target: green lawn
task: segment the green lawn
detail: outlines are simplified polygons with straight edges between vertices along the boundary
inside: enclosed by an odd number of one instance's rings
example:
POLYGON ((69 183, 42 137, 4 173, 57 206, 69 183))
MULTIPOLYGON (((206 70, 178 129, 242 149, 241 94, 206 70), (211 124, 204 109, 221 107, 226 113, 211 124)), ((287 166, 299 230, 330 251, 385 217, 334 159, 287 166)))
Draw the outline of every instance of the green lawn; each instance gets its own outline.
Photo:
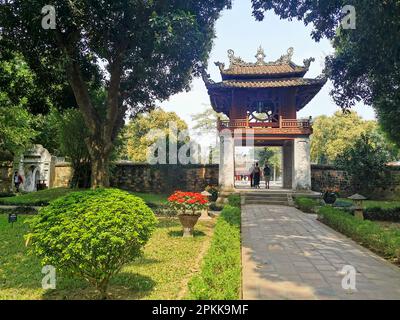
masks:
POLYGON ((52 189, 48 189, 30 193, 22 194, 12 197, 0 198, 0 204, 9 205, 18 205, 22 206, 27 205, 27 206, 32 205, 44 205, 48 204, 48 202, 58 198, 67 194, 74 191, 77 191, 77 189, 63 188, 54 188, 52 189))
POLYGON ((136 192, 130 192, 133 194, 143 199, 146 203, 150 204, 154 204, 157 205, 162 203, 166 201, 169 195, 161 194, 146 193, 136 192))
MULTIPOLYGON (((14 197, 10 197, 0 198, 0 204, 6 205, 29 206, 34 206, 47 205, 51 201, 62 196, 64 196, 71 192, 80 191, 79 189, 61 188, 54 188, 52 189, 48 189, 35 192, 18 195, 14 197)), ((166 201, 167 195, 159 194, 142 193, 132 192, 132 194, 142 198, 148 204, 153 205, 157 205, 165 201, 166 201)))
MULTIPOLYGON (((201 221, 197 224, 194 238, 181 238, 181 227, 178 220, 160 219, 159 225, 145 249, 143 257, 125 267, 122 272, 111 280, 110 291, 112 299, 174 299, 184 297, 187 292, 187 283, 201 263, 201 258, 209 243, 214 223, 213 221, 201 221)), ((96 297, 95 291, 82 280, 65 277, 61 272, 57 272, 57 289, 48 291, 41 290, 41 281, 42 277, 40 264, 37 258, 28 254, 24 242, 23 235, 27 233, 28 227, 24 222, 32 217, 19 215, 18 222, 12 227, 8 224, 6 215, 0 215, 0 299, 92 299, 96 297)))

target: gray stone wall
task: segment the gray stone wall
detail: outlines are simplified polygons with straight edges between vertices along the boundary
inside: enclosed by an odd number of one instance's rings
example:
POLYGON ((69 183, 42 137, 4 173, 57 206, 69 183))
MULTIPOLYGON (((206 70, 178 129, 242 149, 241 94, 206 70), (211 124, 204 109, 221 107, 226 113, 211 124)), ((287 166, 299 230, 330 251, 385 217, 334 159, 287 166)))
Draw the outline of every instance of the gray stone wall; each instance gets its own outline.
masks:
POLYGON ((351 195, 354 193, 351 184, 351 180, 347 172, 338 170, 333 166, 329 165, 321 165, 311 164, 311 175, 312 191, 321 191, 327 188, 336 188, 340 190, 340 194, 343 198, 351 195))
POLYGON ((391 170, 391 171, 387 173, 385 181, 387 181, 388 182, 383 185, 379 186, 376 187, 375 192, 376 196, 379 198, 391 200, 400 200, 400 168, 395 169, 397 170, 391 170))
MULTIPOLYGON (((347 197, 359 191, 353 189, 351 183, 351 179, 347 172, 338 170, 332 165, 317 165, 313 164, 311 167, 311 172, 312 190, 317 191, 322 191, 323 189, 328 187, 333 188, 339 188, 341 197, 347 197)), ((385 199, 389 200, 396 199, 396 200, 400 199, 400 172, 399 168, 393 168, 387 172, 384 185, 377 185, 375 189, 370 195, 375 199, 385 199)))
MULTIPOLYGON (((218 185, 219 168, 218 165, 187 165, 183 166, 171 165, 159 165, 137 164, 129 162, 119 162, 112 168, 111 181, 112 186, 132 191, 139 192, 172 193, 174 190, 195 191, 203 191, 207 185, 218 185)), ((325 165, 314 165, 311 165, 311 176, 312 190, 316 191, 320 191, 327 187, 338 188, 342 197, 346 197, 356 192, 352 190, 350 178, 346 172, 338 170, 333 166, 325 165)), ((400 169, 395 170, 391 170, 388 174, 385 185, 377 186, 374 192, 377 199, 400 199, 400 169)), ((51 187, 67 187, 72 174, 72 169, 69 163, 57 163, 53 169, 51 183, 51 187)), ((9 191, 11 186, 13 170, 12 164, 8 163, 0 163, 0 192, 9 191)))
POLYGON ((176 190, 191 191, 195 191, 199 192, 204 190, 207 185, 218 185, 218 165, 187 165, 183 166, 175 165, 156 165, 125 163, 117 163, 113 169, 111 176, 111 185, 122 189, 139 192, 171 193, 176 190))
MULTIPOLYGON (((121 162, 114 165, 112 169, 111 178, 111 186, 123 189, 138 192, 171 193, 176 190, 191 191, 203 191, 207 185, 218 185, 218 174, 219 172, 218 165, 187 165, 183 166, 173 165, 160 165, 138 164, 127 162, 121 162)), ((68 187, 72 174, 72 168, 70 163, 56 163, 51 169, 50 188, 60 187, 68 187)), ((11 186, 13 165, 0 164, 0 191, 9 191, 11 186)))

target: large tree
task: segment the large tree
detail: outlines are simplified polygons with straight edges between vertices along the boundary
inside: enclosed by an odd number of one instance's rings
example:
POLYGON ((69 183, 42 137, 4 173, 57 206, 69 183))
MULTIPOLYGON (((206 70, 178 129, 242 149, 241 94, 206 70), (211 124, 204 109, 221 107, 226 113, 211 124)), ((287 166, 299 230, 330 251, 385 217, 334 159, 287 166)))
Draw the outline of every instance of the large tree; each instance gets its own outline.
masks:
POLYGON ((59 83, 51 88, 46 87, 45 83, 41 82, 37 75, 28 65, 21 55, 12 51, 2 50, 0 56, 0 160, 7 159, 11 160, 17 156, 27 148, 33 144, 41 144, 53 154, 57 154, 60 147, 57 132, 59 122, 56 116, 59 112, 57 109, 61 109, 67 107, 71 108, 76 107, 71 90, 66 87, 67 83, 59 83))
MULTIPOLYGON (((28 111, 30 106, 34 105, 37 99, 37 92, 33 84, 34 80, 34 76, 27 65, 20 56, 13 55, 1 60, 0 61, 0 160, 11 160, 26 147, 27 147, 39 133, 33 128, 34 118, 28 111)), ((0 53, 0 58, 4 57, 4 53, 0 53)))
POLYGON ((151 149, 151 146, 156 142, 159 137, 156 135, 151 135, 151 130, 157 130, 165 134, 167 145, 166 156, 169 160, 169 152, 168 147, 169 141, 179 144, 184 143, 178 141, 179 132, 184 131, 188 129, 186 122, 179 117, 175 112, 166 112, 160 108, 156 108, 150 112, 141 114, 127 124, 123 131, 122 142, 123 140, 124 146, 120 152, 120 158, 135 161, 133 162, 144 163, 148 161, 148 153, 151 149), (170 123, 178 130, 173 133, 170 123))
POLYGON ((388 149, 383 137, 376 132, 362 135, 354 140, 354 144, 345 149, 335 160, 337 167, 346 171, 351 175, 353 187, 356 191, 372 198, 376 196, 375 191, 376 187, 384 186, 388 185, 388 177, 384 174, 387 170, 386 163, 394 159, 392 152, 392 150, 388 149))
POLYGON ((383 129, 394 142, 400 145, 400 128, 398 124, 400 120, 400 18, 400 2, 396 0, 326 0, 314 1, 292 0, 283 1, 277 0, 252 0, 255 18, 259 20, 263 20, 265 11, 272 10, 283 19, 295 19, 302 20, 306 25, 313 24, 312 37, 318 42, 323 36, 333 41, 335 53, 326 59, 326 73, 333 82, 334 88, 332 95, 335 101, 344 109, 351 108, 358 100, 374 106, 383 129), (351 4, 355 10, 355 16, 349 16, 350 11, 342 10, 351 4), (349 18, 355 22, 355 29, 342 27, 350 22, 349 18))
POLYGON ((208 107, 204 111, 191 115, 192 120, 194 123, 193 129, 196 134, 200 136, 209 135, 216 137, 216 145, 217 143, 218 134, 217 129, 217 124, 218 118, 226 119, 226 116, 221 113, 214 111, 212 107, 208 107))
MULTIPOLYGON (((92 187, 109 186, 109 157, 113 150, 114 142, 124 122, 124 118, 128 111, 133 115, 150 108, 154 100, 163 100, 184 89, 188 90, 191 77, 199 75, 211 49, 215 22, 221 10, 230 6, 230 0, 212 0, 192 1, 172 0, 168 1, 158 0, 149 1, 141 0, 80 0, 70 1, 56 0, 52 1, 56 14, 55 29, 45 29, 41 28, 42 10, 49 2, 45 0, 16 0, 12 1, 0 0, 1 8, 0 15, 1 47, 8 47, 22 53, 26 61, 42 76, 47 75, 49 86, 60 69, 64 70, 86 124, 89 135, 86 141, 90 154, 92 166, 92 187), (105 99, 98 101, 96 92, 105 88, 105 99)), ((50 15, 46 15, 45 21, 52 22, 50 15)))
POLYGON ((354 145, 355 141, 362 135, 377 131, 377 125, 376 121, 370 121, 364 120, 355 112, 343 113, 339 111, 331 116, 319 116, 314 119, 313 128, 313 134, 311 138, 311 161, 321 164, 334 163, 335 159, 347 149, 354 145))
POLYGON ((88 131, 85 125, 81 112, 76 109, 68 109, 53 116, 57 118, 57 127, 55 128, 55 132, 59 150, 62 155, 68 157, 72 164, 73 172, 70 182, 70 187, 75 188, 85 188, 90 187, 90 156, 85 140, 88 135, 88 131))

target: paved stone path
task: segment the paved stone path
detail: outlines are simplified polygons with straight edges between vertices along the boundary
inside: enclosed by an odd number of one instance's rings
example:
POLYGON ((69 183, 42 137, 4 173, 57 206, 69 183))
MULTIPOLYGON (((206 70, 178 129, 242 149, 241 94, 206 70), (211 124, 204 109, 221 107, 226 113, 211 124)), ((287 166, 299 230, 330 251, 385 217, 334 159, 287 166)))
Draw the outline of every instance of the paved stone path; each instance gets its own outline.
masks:
POLYGON ((268 205, 243 205, 242 210, 242 252, 243 274, 243 299, 400 299, 400 269, 316 220, 316 216, 306 214, 292 207, 268 205), (344 275, 341 271, 344 265, 352 265, 356 270, 356 291, 350 291, 342 289, 342 281, 344 275))

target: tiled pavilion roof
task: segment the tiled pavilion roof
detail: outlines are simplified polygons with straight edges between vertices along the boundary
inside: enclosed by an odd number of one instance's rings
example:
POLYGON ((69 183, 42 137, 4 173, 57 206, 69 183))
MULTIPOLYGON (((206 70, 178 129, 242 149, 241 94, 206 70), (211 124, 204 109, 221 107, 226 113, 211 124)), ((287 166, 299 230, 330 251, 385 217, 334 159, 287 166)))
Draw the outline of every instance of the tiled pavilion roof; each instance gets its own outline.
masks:
POLYGON ((302 77, 308 71, 310 64, 314 59, 312 58, 304 60, 304 66, 299 66, 294 63, 291 60, 293 53, 293 48, 289 48, 286 54, 281 56, 278 60, 270 62, 264 62, 265 56, 264 50, 260 47, 257 52, 256 57, 257 61, 253 63, 249 62, 244 62, 240 57, 236 57, 233 50, 228 50, 228 54, 230 65, 226 70, 225 68, 225 64, 220 62, 214 63, 219 67, 221 74, 223 80, 243 78, 289 77, 293 76, 302 77))
POLYGON ((296 78, 280 78, 276 79, 263 80, 261 79, 249 80, 225 80, 221 82, 217 83, 210 83, 207 88, 261 88, 259 89, 266 88, 293 87, 302 86, 317 85, 321 85, 325 84, 326 80, 324 79, 318 79, 296 78))
POLYGON ((287 89, 291 88, 295 88, 295 102, 297 111, 303 108, 321 89, 326 82, 326 78, 323 75, 315 79, 304 78, 304 76, 309 69, 311 62, 315 60, 313 58, 305 59, 303 66, 299 66, 292 62, 293 48, 289 48, 286 54, 282 55, 278 60, 270 62, 264 62, 265 56, 264 50, 260 46, 255 57, 257 62, 251 63, 243 61, 240 57, 236 57, 233 50, 228 50, 229 63, 229 67, 225 69, 225 64, 220 62, 216 63, 220 70, 222 81, 217 83, 211 79, 204 69, 203 74, 203 79, 208 90, 213 108, 218 112, 222 112, 228 115, 232 102, 232 94, 233 90, 248 91, 248 95, 253 95, 256 89, 258 93, 270 91, 272 95, 276 95, 278 90, 282 92, 287 89))
POLYGON ((221 75, 244 75, 248 76, 255 75, 268 75, 291 74, 304 74, 307 70, 303 67, 298 66, 292 63, 288 63, 286 64, 279 64, 261 65, 247 66, 235 65, 225 70, 221 70, 221 75))

